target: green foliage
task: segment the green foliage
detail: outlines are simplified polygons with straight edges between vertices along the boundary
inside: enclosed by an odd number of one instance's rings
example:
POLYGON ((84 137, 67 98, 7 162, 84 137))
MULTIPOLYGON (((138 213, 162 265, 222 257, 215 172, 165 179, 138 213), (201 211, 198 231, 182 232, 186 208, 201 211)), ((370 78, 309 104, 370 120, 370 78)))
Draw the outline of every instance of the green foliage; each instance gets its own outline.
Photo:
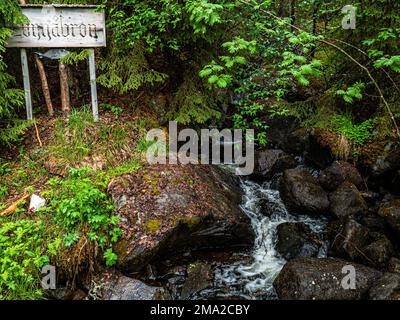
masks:
POLYGON ((208 93, 204 91, 202 87, 190 76, 187 76, 176 93, 172 102, 172 107, 170 112, 166 114, 167 119, 174 120, 181 124, 199 123, 203 124, 212 119, 218 119, 221 117, 221 113, 217 110, 216 99, 208 93))
POLYGON ((62 62, 69 65, 76 65, 80 62, 85 60, 89 57, 90 53, 91 52, 87 49, 85 49, 80 51, 74 52, 70 52, 69 54, 59 60, 62 62))
POLYGON ((362 145, 366 142, 371 138, 372 130, 374 129, 375 123, 374 119, 369 119, 365 121, 358 124, 353 124, 353 120, 350 114, 343 114, 342 115, 338 115, 331 118, 331 125, 334 130, 339 133, 344 135, 347 139, 351 141, 356 145, 362 145))
POLYGON ((104 257, 106 264, 107 267, 111 267, 115 265, 116 264, 118 260, 118 256, 113 252, 111 248, 108 248, 104 253, 104 257))
POLYGON ((22 107, 24 102, 24 95, 23 91, 12 87, 15 83, 15 78, 6 72, 7 65, 3 60, 3 55, 5 51, 5 45, 7 38, 13 33, 8 27, 12 25, 19 25, 23 23, 25 19, 21 12, 18 2, 13 0, 6 0, 0 2, 0 144, 4 144, 9 145, 17 141, 20 135, 24 132, 27 127, 27 125, 16 120, 15 109, 22 107))
POLYGON ((190 0, 186 2, 185 11, 190 14, 189 20, 193 28, 195 34, 199 33, 205 35, 208 29, 208 28, 213 26, 222 22, 222 19, 220 13, 224 10, 224 6, 220 4, 212 3, 206 0, 190 0))
POLYGON ((43 236, 45 232, 44 225, 41 221, 25 220, 18 220, 14 222, 5 222, 0 225, 0 299, 35 299, 42 298, 44 294, 40 286, 40 271, 43 266, 49 263, 49 257, 43 254, 46 250, 46 242, 43 236))
POLYGON ((92 152, 94 147, 93 140, 94 139, 93 132, 95 126, 92 114, 86 109, 80 111, 73 109, 67 123, 66 123, 61 119, 57 119, 55 125, 55 135, 57 142, 55 145, 50 147, 50 150, 70 161, 81 160, 88 156, 92 152))
POLYGON ((109 110, 116 116, 118 116, 122 114, 123 110, 122 108, 116 105, 111 104, 107 103, 103 103, 102 102, 101 107, 107 110, 109 110))
POLYGON ((94 185, 90 176, 90 170, 86 168, 80 169, 71 169, 68 178, 64 180, 53 178, 47 182, 51 189, 44 193, 49 200, 49 208, 45 209, 54 212, 54 221, 62 228, 64 235, 63 240, 64 246, 68 248, 74 246, 82 236, 86 236, 87 239, 97 244, 101 249, 105 250, 118 241, 123 232, 118 227, 119 220, 118 216, 113 215, 114 207, 112 201, 105 192, 101 190, 99 186, 94 185))
POLYGON ((345 90, 338 90, 337 89, 336 94, 342 97, 345 102, 351 104, 353 103, 354 99, 361 100, 363 97, 362 92, 365 88, 365 84, 359 81, 345 90))
POLYGON ((207 78, 210 86, 217 88, 225 88, 231 85, 234 78, 233 72, 237 66, 244 65, 247 63, 247 59, 242 54, 249 53, 254 54, 256 50, 256 41, 247 41, 239 37, 230 42, 226 42, 221 46, 229 52, 230 56, 220 56, 219 59, 221 64, 219 64, 214 60, 200 71, 199 76, 202 78, 207 78))
POLYGON ((98 66, 101 73, 97 80, 103 86, 114 90, 122 94, 140 89, 144 86, 151 86, 164 83, 168 77, 165 73, 158 72, 150 68, 144 53, 143 46, 139 43, 135 43, 131 49, 126 51, 121 51, 113 45, 109 50, 107 56, 100 61, 98 66))

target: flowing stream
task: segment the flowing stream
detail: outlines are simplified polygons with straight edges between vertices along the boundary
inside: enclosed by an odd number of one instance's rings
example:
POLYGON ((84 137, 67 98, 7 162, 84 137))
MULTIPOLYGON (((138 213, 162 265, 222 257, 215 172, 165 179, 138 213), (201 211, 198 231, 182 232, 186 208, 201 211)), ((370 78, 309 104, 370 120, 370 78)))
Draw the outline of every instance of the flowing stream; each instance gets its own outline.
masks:
MULTIPOLYGON (((215 297, 222 298, 263 299, 275 299, 276 295, 273 286, 273 281, 283 267, 286 262, 275 249, 276 241, 276 231, 278 225, 287 222, 302 222, 306 224, 317 234, 321 234, 326 223, 323 218, 313 218, 308 216, 296 214, 291 214, 286 208, 281 198, 278 190, 274 189, 271 182, 265 182, 261 184, 253 181, 246 180, 242 180, 241 183, 244 194, 243 201, 241 206, 246 215, 250 218, 252 226, 255 232, 255 242, 253 250, 239 261, 229 265, 222 265, 216 268, 215 273, 215 285, 213 289, 215 297), (272 214, 268 216, 262 213, 262 207, 266 205, 272 214)), ((319 256, 322 257, 326 256, 326 244, 320 248, 319 256)))

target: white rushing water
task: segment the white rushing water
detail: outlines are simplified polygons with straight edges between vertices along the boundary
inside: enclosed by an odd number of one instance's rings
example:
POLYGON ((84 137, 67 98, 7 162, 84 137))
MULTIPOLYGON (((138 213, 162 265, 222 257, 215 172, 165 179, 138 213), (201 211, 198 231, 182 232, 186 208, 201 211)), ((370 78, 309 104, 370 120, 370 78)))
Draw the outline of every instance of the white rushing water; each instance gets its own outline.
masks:
MULTIPOLYGON (((224 265, 216 269, 215 279, 215 284, 217 288, 224 288, 223 293, 219 296, 235 296, 247 299, 275 299, 275 293, 273 287, 273 281, 283 267, 286 262, 275 249, 276 241, 276 231, 278 225, 287 222, 302 222, 306 224, 314 231, 319 234, 321 233, 325 224, 324 220, 302 215, 293 215, 289 213, 281 199, 279 191, 271 188, 271 183, 267 182, 262 185, 256 182, 243 180, 242 185, 244 193, 244 197, 242 205, 242 209, 250 219, 255 233, 255 242, 250 259, 234 263, 230 265, 224 265), (260 202, 266 203, 268 210, 273 213, 269 217, 262 213, 260 202)), ((320 249, 320 256, 325 256, 325 248, 320 249)))

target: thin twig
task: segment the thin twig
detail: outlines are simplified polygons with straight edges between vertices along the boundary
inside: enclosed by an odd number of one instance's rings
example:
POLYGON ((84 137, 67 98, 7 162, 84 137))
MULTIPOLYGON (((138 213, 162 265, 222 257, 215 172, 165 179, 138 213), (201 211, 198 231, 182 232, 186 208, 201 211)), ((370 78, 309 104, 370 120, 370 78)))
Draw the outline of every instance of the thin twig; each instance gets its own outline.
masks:
POLYGON ((43 145, 39 134, 39 131, 35 120, 34 122, 35 129, 36 133, 36 136, 38 140, 40 146, 42 149, 43 145))

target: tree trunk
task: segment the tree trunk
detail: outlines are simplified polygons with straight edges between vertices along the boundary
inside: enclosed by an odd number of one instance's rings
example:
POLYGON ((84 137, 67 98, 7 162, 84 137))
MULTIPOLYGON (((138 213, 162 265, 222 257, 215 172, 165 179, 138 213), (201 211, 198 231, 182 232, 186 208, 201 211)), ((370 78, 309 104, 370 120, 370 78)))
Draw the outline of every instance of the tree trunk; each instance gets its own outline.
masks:
POLYGON ((60 62, 59 65, 60 82, 61 92, 61 97, 62 111, 67 117, 70 113, 70 100, 69 91, 68 78, 67 67, 64 63, 60 62))
MULTIPOLYGON (((296 0, 291 0, 290 5, 290 10, 291 24, 294 26, 296 22, 296 0)), ((294 31, 294 27, 291 27, 292 31, 294 31)))
POLYGON ((44 95, 48 111, 51 116, 54 114, 54 111, 51 99, 47 78, 44 66, 42 62, 38 56, 36 54, 35 59, 38 69, 41 81, 43 93, 44 95))

